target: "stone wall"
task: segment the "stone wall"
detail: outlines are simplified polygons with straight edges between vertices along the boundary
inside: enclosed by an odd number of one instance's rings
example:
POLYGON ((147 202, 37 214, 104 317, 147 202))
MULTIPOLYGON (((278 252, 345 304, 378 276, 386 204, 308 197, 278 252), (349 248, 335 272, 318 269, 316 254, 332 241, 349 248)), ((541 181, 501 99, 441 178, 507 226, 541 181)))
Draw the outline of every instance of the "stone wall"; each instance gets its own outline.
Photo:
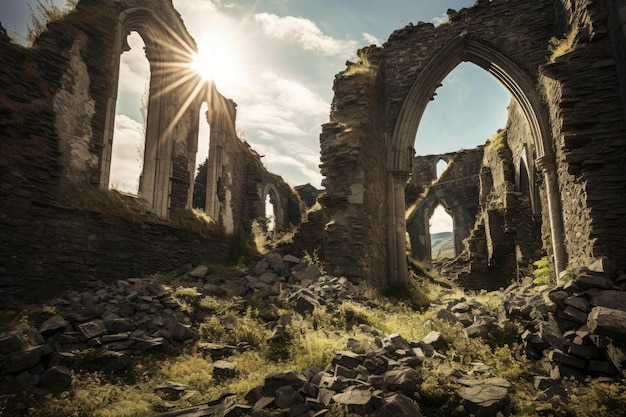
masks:
POLYGON ((626 220, 623 203, 618 196, 623 195, 626 185, 624 178, 624 137, 624 96, 620 94, 624 79, 623 66, 618 64, 623 58, 623 46, 624 34, 612 39, 608 35, 615 20, 608 20, 610 13, 614 13, 615 2, 559 2, 557 9, 562 21, 568 23, 564 35, 577 28, 573 46, 541 68, 542 82, 547 95, 556 148, 561 197, 565 226, 565 242, 571 267, 585 266, 594 258, 604 255, 619 260, 620 267, 624 267, 626 220))
POLYGON ((411 180, 407 186, 406 200, 407 214, 407 229, 410 239, 412 256, 419 260, 432 260, 429 221, 436 207, 441 204, 452 217, 454 225, 453 233, 454 237, 455 253, 459 254, 463 248, 463 241, 468 238, 473 227, 479 210, 479 173, 483 158, 483 146, 470 150, 461 150, 457 152, 439 155, 421 156, 416 156, 413 160, 411 180), (436 175, 436 166, 439 160, 444 160, 448 162, 448 166, 437 180, 436 175), (421 189, 422 191, 417 197, 415 192, 421 189))
POLYGON ((387 276, 387 252, 386 248, 387 210, 384 204, 388 187, 385 166, 385 139, 381 105, 384 94, 382 89, 379 52, 375 49, 366 49, 358 52, 362 58, 337 76, 333 87, 335 94, 331 110, 331 123, 324 125, 320 138, 322 151, 321 155, 323 182, 325 193, 319 200, 328 211, 329 221, 325 227, 324 251, 328 274, 343 275, 353 280, 366 278, 383 286, 387 276))
POLYGON ((30 49, 12 43, 4 30, 0 30, 0 147, 0 284, 1 294, 31 292, 39 287, 50 289, 74 285, 91 278, 106 280, 121 276, 144 275, 176 267, 187 262, 232 262, 242 253, 248 240, 252 221, 264 215, 266 185, 271 184, 284 214, 285 225, 299 224, 303 211, 296 193, 281 178, 265 170, 258 154, 235 136, 236 105, 219 94, 214 85, 206 83, 194 100, 189 100, 200 78, 191 76, 186 84, 176 82, 190 74, 169 71, 164 64, 171 62, 189 63, 193 57, 175 52, 182 50, 195 51, 195 45, 169 0, 81 0, 74 11, 49 26, 30 49), (138 198, 126 198, 107 191, 111 157, 120 56, 129 31, 138 31, 145 41, 147 57, 152 66, 143 178, 138 198), (215 146, 224 144, 220 161, 214 165, 215 182, 210 189, 215 195, 219 225, 211 228, 190 214, 195 158, 197 149, 199 112, 202 101, 210 101, 209 117, 215 146))

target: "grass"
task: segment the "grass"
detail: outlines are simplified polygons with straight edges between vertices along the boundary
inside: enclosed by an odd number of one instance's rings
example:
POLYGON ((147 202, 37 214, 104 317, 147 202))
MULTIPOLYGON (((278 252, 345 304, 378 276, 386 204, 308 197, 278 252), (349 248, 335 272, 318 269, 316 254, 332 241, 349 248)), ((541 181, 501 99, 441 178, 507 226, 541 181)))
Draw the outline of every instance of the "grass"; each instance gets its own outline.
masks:
MULTIPOLYGON (((471 372, 474 362, 484 363, 493 375, 503 377, 513 384, 508 412, 515 417, 533 416, 549 407, 554 417, 601 416, 618 416, 626 404, 626 388, 622 384, 566 382, 573 397, 569 401, 544 399, 530 384, 532 367, 518 342, 520 331, 514 324, 492 331, 488 337, 468 339, 461 328, 435 318, 440 307, 434 301, 447 302, 467 298, 495 313, 502 304, 502 292, 466 293, 429 270, 428 265, 414 263, 414 274, 408 286, 386 294, 367 288, 336 306, 334 310, 318 309, 304 317, 281 303, 272 304, 261 298, 217 298, 173 281, 167 288, 188 310, 199 309, 210 313, 198 324, 202 342, 225 343, 239 348, 226 359, 236 365, 236 377, 217 379, 213 375, 213 360, 197 346, 190 346, 172 353, 134 356, 131 368, 117 375, 81 371, 75 373, 71 390, 55 396, 37 397, 21 393, 0 396, 0 414, 19 416, 58 416, 141 417, 215 400, 226 394, 235 394, 241 398, 253 388, 262 384, 267 373, 287 369, 302 371, 311 367, 327 368, 336 351, 349 349, 362 353, 376 349, 375 335, 401 334, 406 340, 419 340, 434 329, 443 335, 438 351, 442 356, 425 360, 419 369, 424 381, 418 386, 415 399, 426 416, 460 416, 457 379, 459 370, 471 372), (168 382, 185 385, 188 389, 180 396, 171 397, 154 389, 168 382), (277 338, 268 321, 280 318, 286 323, 283 333, 277 338)), ((36 325, 54 311, 41 308, 29 310, 29 315, 7 317, 6 325, 36 325)), ((349 410, 338 408, 335 415, 349 415, 349 410)))
POLYGON ((376 72, 376 68, 369 60, 367 56, 363 54, 360 54, 356 63, 350 63, 347 68, 342 74, 342 76, 346 77, 358 75, 364 75, 374 77, 376 72))
POLYGON ((552 53, 549 59, 552 63, 556 61, 557 58, 562 56, 574 50, 575 46, 575 41, 578 34, 578 27, 575 27, 561 39, 554 37, 550 39, 549 44, 549 51, 552 53))

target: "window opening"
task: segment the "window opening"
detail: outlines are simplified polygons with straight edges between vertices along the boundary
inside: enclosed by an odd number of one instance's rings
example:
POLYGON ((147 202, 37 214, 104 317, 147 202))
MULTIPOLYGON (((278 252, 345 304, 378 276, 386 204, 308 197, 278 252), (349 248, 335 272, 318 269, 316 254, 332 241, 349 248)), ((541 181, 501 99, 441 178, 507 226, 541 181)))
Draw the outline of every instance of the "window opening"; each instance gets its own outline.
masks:
POLYGON ((130 49, 121 54, 114 132, 112 147, 109 188, 138 196, 140 193, 144 162, 147 112, 150 80, 150 65, 145 54, 145 44, 138 32, 132 32, 127 39, 127 43, 130 49))

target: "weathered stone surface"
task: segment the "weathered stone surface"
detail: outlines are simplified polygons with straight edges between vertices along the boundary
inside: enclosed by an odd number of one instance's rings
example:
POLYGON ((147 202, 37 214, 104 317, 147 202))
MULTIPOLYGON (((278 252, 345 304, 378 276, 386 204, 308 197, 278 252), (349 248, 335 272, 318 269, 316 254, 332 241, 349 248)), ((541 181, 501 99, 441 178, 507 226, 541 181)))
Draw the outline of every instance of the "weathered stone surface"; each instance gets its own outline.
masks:
POLYGON ((102 335, 106 333, 107 329, 104 320, 94 320, 89 322, 77 325, 77 329, 82 340, 88 340, 102 335))
POLYGON ((387 371, 384 375, 384 381, 388 389, 392 391, 400 391, 408 395, 412 395, 417 389, 418 384, 421 384, 422 380, 421 373, 414 369, 406 367, 407 368, 400 368, 387 371))
POLYGON ((312 281, 316 279, 322 275, 322 274, 318 267, 314 265, 308 265, 306 268, 300 271, 296 271, 292 272, 292 276, 299 282, 312 281))
POLYGON ((589 275, 585 274, 581 274, 573 283, 577 286, 583 289, 592 289, 596 288, 603 289, 609 289, 613 288, 613 281, 609 278, 603 276, 589 275))
POLYGON ((355 369, 365 361, 363 355, 359 354, 349 351, 340 351, 336 352, 335 356, 332 361, 332 365, 338 366, 342 366, 351 369, 355 369))
POLYGON ((57 333, 62 332, 66 330, 71 330, 71 325, 64 318, 59 315, 55 315, 43 323, 38 331, 45 337, 49 337, 57 333))
POLYGON ((477 417, 488 417, 495 416, 498 412, 502 412, 506 403, 508 391, 511 386, 509 382, 501 378, 488 378, 483 380, 469 379, 462 379, 458 381, 462 386, 458 392, 462 399, 467 412, 473 414, 477 417))
POLYGON ((433 346, 435 349, 439 349, 445 345, 445 341, 444 341, 440 332, 434 331, 430 331, 422 340, 422 342, 427 345, 433 346))
POLYGON ((72 378, 71 371, 67 367, 61 366, 53 366, 41 375, 41 379, 39 385, 40 387, 48 390, 57 392, 59 391, 63 391, 70 387, 72 382, 72 378))
POLYGON ((421 409, 409 398, 399 393, 396 393, 385 397, 383 406, 373 414, 376 417, 392 417, 403 416, 422 417, 421 409))
POLYGON ((308 295, 304 294, 300 294, 295 301, 295 311, 303 315, 312 313, 315 309, 320 307, 319 302, 312 297, 308 295))
POLYGON ((137 326, 133 322, 130 318, 116 318, 114 319, 105 320, 105 326, 108 332, 113 334, 118 333, 129 332, 135 330, 137 326))
POLYGON ((289 385, 295 389, 301 389, 307 381, 303 374, 292 371, 276 371, 265 376, 264 395, 272 397, 276 395, 276 390, 280 387, 289 385))
MULTIPOLYGON (((410 344, 399 334, 391 334, 384 340, 390 348, 394 350, 400 349, 403 350, 410 350, 411 348, 410 344)), ((431 344, 431 343, 424 340, 425 343, 431 344)))
POLYGON ((0 334, 0 354, 5 354, 14 352, 22 348, 23 344, 20 331, 16 330, 14 331, 7 332, 0 334))
POLYGON ((298 404, 301 404, 305 402, 305 400, 296 390, 293 386, 289 385, 285 385, 280 387, 276 389, 276 396, 275 403, 278 408, 288 409, 298 404))
POLYGON ((3 358, 4 367, 3 372, 6 373, 14 373, 31 368, 38 364, 43 355, 43 351, 39 346, 34 348, 30 348, 12 353, 3 358))
POLYGON ((173 339, 180 342, 184 342, 189 340, 194 341, 199 339, 199 334, 194 330, 189 327, 178 322, 174 320, 170 320, 167 324, 167 330, 172 338, 173 339))
POLYGON ((595 334, 607 336, 617 340, 626 341, 626 311, 618 310, 602 307, 594 307, 589 314, 587 320, 587 325, 590 331, 595 334))
POLYGON ((231 378, 237 375, 236 366, 234 363, 222 360, 219 360, 213 363, 213 373, 214 377, 219 378, 231 378))
POLYGON ((594 306, 626 311, 626 291, 612 290, 603 290, 592 293, 592 295, 590 304, 594 306))
POLYGON ((203 265, 199 265, 189 272, 188 271, 189 276, 196 278, 203 278, 207 275, 208 271, 208 267, 207 267, 203 265))
POLYGON ((333 401, 339 404, 352 405, 365 405, 369 403, 372 398, 372 393, 368 390, 363 390, 356 389, 337 394, 332 397, 333 401))

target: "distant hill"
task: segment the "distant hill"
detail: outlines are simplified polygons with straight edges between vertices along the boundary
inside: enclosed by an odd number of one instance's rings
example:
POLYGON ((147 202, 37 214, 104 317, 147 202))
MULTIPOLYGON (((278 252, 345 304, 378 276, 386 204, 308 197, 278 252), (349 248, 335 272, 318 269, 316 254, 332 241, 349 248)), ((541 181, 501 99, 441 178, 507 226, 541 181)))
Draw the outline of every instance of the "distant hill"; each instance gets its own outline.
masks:
POLYGON ((431 252, 433 260, 445 258, 454 258, 455 256, 454 240, 452 232, 442 232, 442 233, 431 234, 431 252))

